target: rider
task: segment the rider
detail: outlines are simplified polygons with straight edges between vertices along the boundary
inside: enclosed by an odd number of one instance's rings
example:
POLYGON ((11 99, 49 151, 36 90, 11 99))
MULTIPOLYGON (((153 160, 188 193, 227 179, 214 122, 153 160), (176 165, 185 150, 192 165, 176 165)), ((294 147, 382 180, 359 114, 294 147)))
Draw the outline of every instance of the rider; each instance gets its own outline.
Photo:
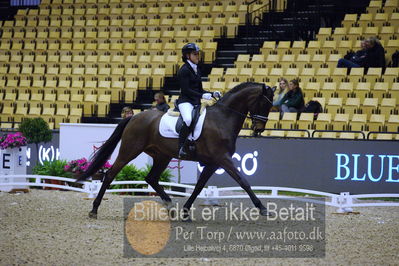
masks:
POLYGON ((182 116, 184 122, 179 135, 179 158, 186 156, 187 154, 184 149, 185 143, 190 132, 190 126, 192 122, 192 112, 195 105, 200 105, 201 98, 204 99, 209 100, 213 97, 219 97, 221 96, 220 92, 216 91, 212 93, 204 90, 202 87, 201 74, 197 66, 199 62, 199 47, 194 43, 188 43, 182 47, 182 58, 185 63, 180 69, 178 73, 179 87, 180 85, 181 93, 177 102, 179 110, 182 116))

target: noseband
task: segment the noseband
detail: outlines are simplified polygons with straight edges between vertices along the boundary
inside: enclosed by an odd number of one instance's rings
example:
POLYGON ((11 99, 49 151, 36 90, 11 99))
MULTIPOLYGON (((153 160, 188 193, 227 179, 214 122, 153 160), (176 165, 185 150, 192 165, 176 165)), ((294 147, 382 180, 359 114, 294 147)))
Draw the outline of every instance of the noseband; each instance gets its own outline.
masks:
MULTIPOLYGON (((247 117, 250 118, 254 121, 257 121, 255 120, 261 121, 266 123, 268 121, 268 117, 259 115, 251 115, 251 114, 247 117)), ((262 94, 263 98, 264 97, 272 106, 273 104, 266 96, 262 94)))

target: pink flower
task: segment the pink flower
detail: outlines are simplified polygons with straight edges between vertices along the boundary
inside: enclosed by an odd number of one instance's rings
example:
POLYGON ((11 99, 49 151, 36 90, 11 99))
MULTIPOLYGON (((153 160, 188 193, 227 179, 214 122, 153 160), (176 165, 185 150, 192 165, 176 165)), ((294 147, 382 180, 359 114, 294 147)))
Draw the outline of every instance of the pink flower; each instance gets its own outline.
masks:
POLYGON ((110 169, 112 166, 113 165, 108 162, 110 161, 108 161, 104 164, 103 168, 110 169))

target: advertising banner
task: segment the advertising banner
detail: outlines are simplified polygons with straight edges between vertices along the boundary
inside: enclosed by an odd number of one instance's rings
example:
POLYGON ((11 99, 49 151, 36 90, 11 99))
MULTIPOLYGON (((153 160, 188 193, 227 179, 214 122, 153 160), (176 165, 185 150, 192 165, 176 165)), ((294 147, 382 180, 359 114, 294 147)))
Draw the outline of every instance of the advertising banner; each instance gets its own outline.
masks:
MULTIPOLYGON (((233 158, 238 170, 248 181, 251 186, 276 186, 308 189, 334 193, 349 192, 353 194, 374 193, 399 193, 399 142, 389 141, 379 141, 308 139, 283 139, 261 138, 238 138, 237 143, 237 148, 233 158)), ((207 184, 223 187, 239 185, 220 168, 211 178, 207 184)))

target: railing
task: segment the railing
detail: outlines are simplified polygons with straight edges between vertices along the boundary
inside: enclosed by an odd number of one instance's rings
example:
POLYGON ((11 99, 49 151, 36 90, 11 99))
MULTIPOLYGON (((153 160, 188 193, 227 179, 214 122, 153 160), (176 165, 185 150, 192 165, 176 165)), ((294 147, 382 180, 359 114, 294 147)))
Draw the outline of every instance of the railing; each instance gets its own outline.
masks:
MULTIPOLYGON (((360 131, 348 131, 332 130, 314 130, 311 135, 312 138, 314 138, 315 133, 331 132, 336 133, 353 133, 361 135, 364 138, 357 138, 360 140, 365 140, 366 138, 366 134, 365 136, 364 132, 360 131)), ((335 139, 334 137, 333 139, 335 139)))
MULTIPOLYGON (((254 53, 254 50, 250 48, 250 37, 254 37, 251 31, 251 26, 263 23, 263 13, 267 11, 274 12, 276 11, 276 0, 270 0, 265 4, 256 9, 251 10, 251 7, 259 0, 253 0, 247 4, 246 23, 245 22, 246 30, 246 40, 247 52, 251 54, 254 53)), ((268 24, 272 24, 270 20, 268 24)), ((274 29, 272 29, 274 33, 275 33, 274 29)))
MULTIPOLYGON (((312 202, 316 204, 324 204, 337 208, 337 212, 343 213, 352 211, 354 207, 373 207, 377 206, 394 207, 399 207, 399 202, 380 202, 364 203, 354 202, 355 199, 368 198, 399 198, 399 194, 392 193, 388 194, 366 194, 352 195, 348 192, 343 192, 336 194, 325 192, 306 189, 283 187, 253 186, 251 188, 256 191, 268 191, 270 194, 257 193, 258 198, 288 198, 292 200, 301 201, 312 202), (296 192, 324 197, 324 200, 318 200, 313 198, 288 196, 280 193, 282 192, 296 192)), ((81 182, 83 188, 74 187, 67 185, 63 185, 43 183, 44 180, 56 180, 71 183, 75 183, 75 179, 60 177, 33 175, 2 175, 0 178, 0 190, 12 186, 49 187, 86 193, 88 198, 95 198, 102 185, 102 181, 87 181, 81 182), (26 182, 14 182, 15 178, 20 179, 25 177, 26 182), (34 179, 34 182, 30 182, 29 179, 34 179)), ((233 195, 225 192, 243 192, 242 187, 223 187, 209 186, 204 188, 198 197, 211 201, 216 201, 219 199, 229 199, 246 198, 250 197, 246 193, 234 194, 233 195)), ((112 189, 107 189, 105 193, 124 192, 155 192, 145 181, 114 181, 110 185, 124 185, 133 184, 146 185, 146 188, 134 188, 112 189)), ((192 190, 195 186, 168 182, 160 182, 160 185, 168 187, 178 187, 192 190)), ((192 193, 169 190, 171 189, 165 189, 166 194, 188 197, 192 193)))

